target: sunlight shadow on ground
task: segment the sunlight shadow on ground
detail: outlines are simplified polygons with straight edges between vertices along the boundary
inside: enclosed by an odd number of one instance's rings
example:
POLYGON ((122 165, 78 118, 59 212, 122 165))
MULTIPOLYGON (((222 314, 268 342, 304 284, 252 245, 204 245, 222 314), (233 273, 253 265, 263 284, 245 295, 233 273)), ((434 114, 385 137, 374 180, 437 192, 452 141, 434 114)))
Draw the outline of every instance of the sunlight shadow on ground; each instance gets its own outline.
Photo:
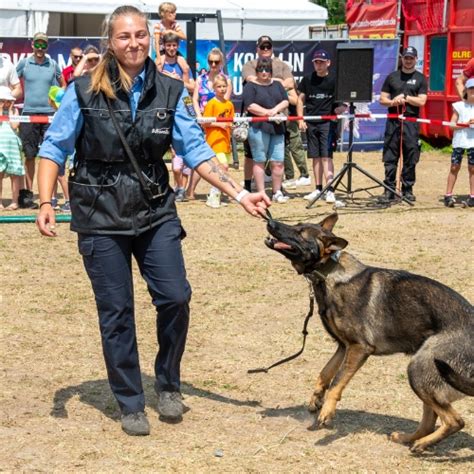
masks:
MULTIPOLYGON (((118 407, 113 397, 107 379, 87 381, 77 385, 59 389, 55 393, 53 401, 53 406, 50 413, 52 417, 61 418, 67 418, 68 416, 66 405, 70 399, 77 396, 82 403, 89 405, 95 408, 111 419, 118 419, 120 416, 118 407)), ((216 402, 241 406, 256 407, 260 406, 260 402, 255 400, 239 400, 196 387, 189 383, 182 382, 182 395, 195 396, 209 399, 216 402)), ((146 400, 149 401, 156 397, 153 387, 155 378, 142 373, 142 377, 146 400)), ((154 409, 156 404, 150 403, 146 407, 154 409)))
MULTIPOLYGON (((374 433, 388 435, 394 431, 409 432, 415 431, 418 425, 418 421, 411 420, 404 418, 366 412, 367 411, 342 409, 337 411, 331 427, 313 431, 323 433, 323 437, 314 443, 318 446, 326 446, 351 434, 368 431, 374 433)), ((450 454, 463 449, 468 448, 474 451, 474 438, 466 432, 460 431, 419 456, 432 457, 429 461, 437 462, 448 461, 460 463, 467 463, 474 461, 474 455, 453 459, 450 454)), ((313 415, 308 413, 307 408, 303 405, 289 407, 279 408, 268 408, 258 413, 264 417, 291 417, 299 421, 309 421, 308 430, 314 421, 313 415)))

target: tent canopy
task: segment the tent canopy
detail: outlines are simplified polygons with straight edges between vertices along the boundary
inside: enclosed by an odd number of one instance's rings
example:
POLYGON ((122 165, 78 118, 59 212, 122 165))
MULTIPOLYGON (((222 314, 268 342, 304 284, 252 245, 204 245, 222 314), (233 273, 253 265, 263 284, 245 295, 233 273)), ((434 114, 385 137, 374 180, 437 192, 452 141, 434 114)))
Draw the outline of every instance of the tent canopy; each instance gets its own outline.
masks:
MULTIPOLYGON (((213 14, 220 9, 223 20, 225 38, 230 40, 255 39, 262 34, 268 34, 275 40, 286 40, 309 39, 309 26, 325 25, 327 18, 327 10, 306 0, 273 0, 269 2, 255 2, 255 0, 203 0, 199 2, 192 0, 177 0, 176 4, 178 13, 189 14, 213 14)), ((132 4, 149 13, 157 13, 160 0, 133 0, 129 1, 105 0, 98 2, 94 0, 46 0, 42 2, 35 0, 16 0, 7 6, 3 2, 0 8, 0 36, 31 36, 37 31, 46 31, 52 36, 98 36, 100 32, 97 28, 106 14, 110 14, 118 5, 132 4)), ((207 20, 197 24, 197 35, 199 39, 217 39, 216 20, 207 20)))

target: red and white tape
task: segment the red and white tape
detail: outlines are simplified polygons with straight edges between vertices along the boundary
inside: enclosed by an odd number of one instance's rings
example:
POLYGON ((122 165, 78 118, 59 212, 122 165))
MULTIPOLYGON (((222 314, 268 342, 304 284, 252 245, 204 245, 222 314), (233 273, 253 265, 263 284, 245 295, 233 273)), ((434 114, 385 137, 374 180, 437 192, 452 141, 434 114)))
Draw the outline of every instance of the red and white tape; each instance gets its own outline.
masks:
MULTIPOLYGON (((257 122, 274 122, 297 121, 303 120, 306 121, 334 120, 339 119, 349 119, 353 118, 365 120, 381 119, 386 118, 403 120, 401 121, 415 122, 454 128, 474 128, 474 124, 462 123, 456 123, 448 121, 433 119, 427 119, 412 117, 408 117, 397 114, 340 114, 339 115, 291 116, 287 116, 237 117, 230 118, 216 117, 201 117, 197 119, 198 123, 228 122, 235 123, 248 122, 246 123, 257 122)), ((51 123, 54 116, 44 116, 26 115, 10 116, 0 115, 0 122, 25 123, 51 123)))

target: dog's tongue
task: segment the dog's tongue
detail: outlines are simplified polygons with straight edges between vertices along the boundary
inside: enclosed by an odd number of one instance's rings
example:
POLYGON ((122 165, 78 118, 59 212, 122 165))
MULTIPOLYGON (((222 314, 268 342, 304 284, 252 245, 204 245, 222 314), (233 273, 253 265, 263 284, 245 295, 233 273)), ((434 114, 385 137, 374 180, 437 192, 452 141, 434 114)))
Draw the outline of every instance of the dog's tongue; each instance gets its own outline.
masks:
POLYGON ((291 249, 291 246, 285 243, 278 241, 274 243, 274 249, 281 249, 279 250, 291 249))

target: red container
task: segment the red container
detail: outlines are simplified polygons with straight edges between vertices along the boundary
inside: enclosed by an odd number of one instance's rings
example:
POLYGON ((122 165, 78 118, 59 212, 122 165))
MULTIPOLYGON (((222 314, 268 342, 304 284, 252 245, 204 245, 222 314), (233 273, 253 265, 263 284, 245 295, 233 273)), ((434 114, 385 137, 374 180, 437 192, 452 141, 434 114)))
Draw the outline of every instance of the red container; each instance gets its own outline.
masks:
MULTIPOLYGON (((455 86, 455 80, 462 72, 467 62, 473 57, 474 45, 474 0, 446 0, 446 6, 444 0, 421 1, 417 0, 403 0, 405 23, 404 46, 411 45, 417 47, 422 65, 422 71, 428 79, 428 102, 421 112, 424 118, 444 120, 450 120, 452 113, 452 104, 459 100, 455 86)), ((421 129, 421 134, 428 139, 452 139, 452 128, 422 124, 421 129)))

